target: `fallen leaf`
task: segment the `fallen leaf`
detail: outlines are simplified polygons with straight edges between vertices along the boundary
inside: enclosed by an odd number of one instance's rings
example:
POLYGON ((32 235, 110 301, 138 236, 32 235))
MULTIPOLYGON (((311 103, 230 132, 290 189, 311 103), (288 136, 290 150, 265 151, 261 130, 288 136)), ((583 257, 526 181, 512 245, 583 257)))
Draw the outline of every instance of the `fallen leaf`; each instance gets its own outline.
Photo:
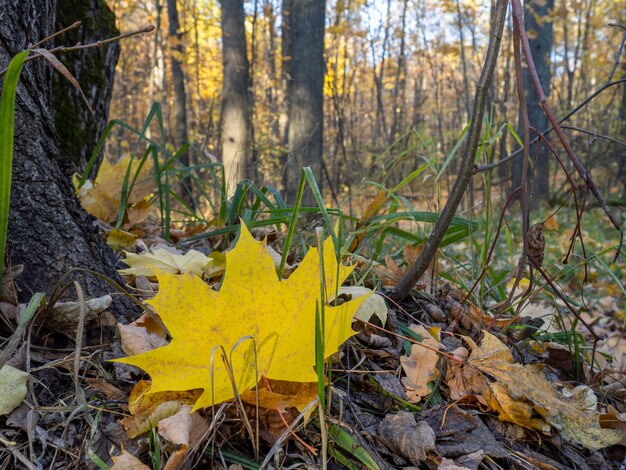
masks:
MULTIPOLYGON (((116 361, 140 367, 149 373, 153 381, 150 393, 177 390, 204 389, 203 393, 194 406, 194 410, 233 398, 233 382, 224 361, 229 361, 235 386, 241 394, 256 385, 256 377, 297 382, 316 382, 315 363, 315 333, 316 311, 320 304, 320 262, 317 248, 311 248, 298 267, 287 280, 279 280, 265 243, 254 240, 246 227, 242 224, 239 240, 235 248, 226 255, 227 270, 219 293, 212 289, 200 278, 191 274, 175 275, 157 271, 160 288, 158 294, 148 302, 160 316, 172 337, 169 345, 135 356, 120 359, 116 361)), ((336 353, 341 344, 355 333, 351 327, 353 314, 367 297, 362 297, 335 307, 325 305, 324 358, 336 353)), ((333 241, 329 238, 324 244, 324 279, 328 298, 336 297, 336 287, 349 275, 353 268, 339 264, 333 254, 333 241)))
POLYGON ((192 273, 202 277, 205 272, 209 272, 212 268, 211 263, 212 259, 200 252, 195 250, 189 250, 186 254, 182 255, 172 253, 164 249, 158 249, 151 253, 146 253, 138 254, 126 252, 126 256, 122 261, 129 266, 129 268, 118 270, 121 274, 137 276, 144 276, 150 279, 154 279, 157 271, 174 274, 192 273))
POLYGON ((414 414, 404 411, 400 411, 393 415, 387 415, 379 425, 377 431, 378 437, 393 451, 408 459, 413 465, 418 465, 426 459, 428 452, 435 452, 435 433, 425 421, 416 422, 414 414))
POLYGON ((197 445, 208 430, 209 426, 205 419, 197 412, 191 412, 191 406, 184 404, 177 413, 165 419, 161 420, 158 424, 158 434, 175 446, 175 451, 171 454, 166 463, 164 470, 176 470, 182 467, 185 457, 191 448, 197 445))
POLYGON ((473 349, 469 361, 469 365, 492 377, 496 381, 488 385, 489 402, 502 412, 499 418, 510 421, 530 429, 544 429, 538 419, 531 419, 527 411, 521 403, 525 402, 550 425, 557 430, 565 440, 580 444, 591 449, 600 449, 614 444, 622 440, 620 431, 601 429, 597 413, 586 411, 589 404, 586 394, 569 398, 558 392, 553 384, 547 381, 543 372, 543 366, 539 364, 523 365, 514 363, 511 352, 497 337, 485 331, 482 343, 479 347, 469 338, 465 338, 473 349))
POLYGON ((611 429, 616 430, 622 434, 622 439, 616 444, 626 447, 626 413, 619 413, 619 411, 611 405, 608 405, 606 413, 600 415, 600 424, 602 428, 607 429, 611 429))
POLYGON ((128 401, 130 415, 122 418, 121 423, 131 439, 136 437, 148 431, 164 419, 168 418, 178 412, 182 406, 193 404, 201 393, 197 390, 180 392, 149 392, 151 383, 148 381, 142 380, 137 383, 131 392, 128 401))
POLYGON ((126 354, 131 355, 140 354, 168 344, 166 338, 167 332, 162 329, 160 325, 147 314, 143 314, 140 318, 128 325, 117 324, 120 335, 121 348, 126 354))
MULTIPOLYGON (((313 401, 317 399, 317 383, 307 382, 301 383, 276 380, 267 380, 267 386, 260 385, 258 392, 258 403, 260 407, 268 409, 275 409, 282 412, 291 407, 295 407, 298 411, 302 411, 313 401)), ((242 400, 247 403, 255 406, 257 402, 257 391, 253 390, 247 390, 241 396, 242 400)))
POLYGON ((28 374, 9 365, 5 364, 0 370, 0 415, 4 415, 9 413, 20 405, 26 396, 27 392, 27 385, 28 374))
POLYGON ((122 449, 121 455, 117 456, 111 456, 114 465, 110 467, 109 470, 150 470, 150 467, 144 464, 138 459, 134 456, 128 452, 122 449))
POLYGON ((439 350, 440 344, 423 326, 411 325, 411 329, 423 338, 421 343, 412 345, 410 356, 404 356, 400 357, 400 363, 406 375, 401 381, 405 388, 409 401, 417 403, 424 397, 430 394, 432 391, 428 384, 438 378, 439 372, 436 366, 439 359, 437 352, 439 350))
MULTIPOLYGON (((103 221, 111 223, 116 222, 121 203, 122 186, 130 161, 130 154, 113 163, 105 158, 100 167, 95 181, 86 183, 78 192, 78 196, 82 205, 90 214, 103 221)), ((145 163, 141 169, 131 193, 128 197, 127 219, 136 224, 144 220, 155 209, 150 202, 150 210, 146 211, 146 201, 150 199, 150 195, 155 191, 155 179, 151 177, 152 167, 152 160, 145 163)), ((134 159, 131 166, 131 178, 133 178, 140 164, 140 160, 134 159)))
POLYGON ((118 229, 113 228, 107 235, 107 245, 111 247, 115 251, 122 250, 128 250, 134 247, 136 239, 139 237, 135 234, 131 233, 118 229))
POLYGON ((379 318, 383 327, 386 323, 388 314, 388 309, 384 299, 380 294, 372 293, 372 290, 362 286, 342 286, 339 290, 339 295, 350 295, 352 300, 364 296, 368 296, 358 309, 354 317, 354 318, 368 323, 374 315, 379 318))
POLYGON ((443 457, 441 462, 437 468, 437 470, 478 470, 482 461, 484 458, 485 454, 483 450, 478 450, 476 452, 458 457, 454 460, 443 457))

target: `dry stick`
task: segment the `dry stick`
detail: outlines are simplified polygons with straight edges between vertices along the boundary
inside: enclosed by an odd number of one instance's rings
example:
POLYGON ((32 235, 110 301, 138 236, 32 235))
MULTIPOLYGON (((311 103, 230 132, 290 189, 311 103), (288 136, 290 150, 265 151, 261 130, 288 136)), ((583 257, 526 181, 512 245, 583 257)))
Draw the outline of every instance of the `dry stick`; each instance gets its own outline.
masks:
POLYGON ((508 309, 512 302, 518 286, 523 276, 527 258, 528 258, 528 242, 529 220, 530 216, 529 209, 529 197, 528 190, 529 186, 528 175, 528 162, 530 154, 530 127, 526 100, 524 94, 524 85, 522 69, 520 45, 521 41, 520 29, 518 24, 514 22, 513 27, 514 61, 516 76, 516 86, 521 120, 523 128, 523 151, 521 175, 521 193, 522 227, 523 244, 522 253, 519 259, 514 283, 505 302, 501 305, 501 311, 508 309))
POLYGON ((614 143, 618 145, 626 147, 626 143, 619 140, 613 138, 609 136, 585 129, 569 125, 562 125, 561 128, 564 129, 575 131, 592 136, 594 138, 590 139, 590 143, 592 143, 598 138, 614 143))
MULTIPOLYGON (((607 83, 594 92, 565 115, 557 122, 560 124, 566 121, 575 114, 585 107, 599 95, 608 89, 614 86, 626 83, 626 77, 615 81, 607 83)), ((521 154, 524 148, 520 147, 505 157, 495 162, 483 165, 476 165, 473 170, 474 173, 487 171, 495 168, 510 161, 521 154)), ((540 134, 545 137, 555 129, 551 126, 540 134)), ((530 145, 532 146, 539 142, 539 138, 531 140, 530 145)))
MULTIPOLYGON (((154 30, 154 25, 148 25, 140 29, 121 34, 120 35, 92 43, 81 45, 80 44, 73 46, 60 46, 55 48, 49 49, 49 53, 58 54, 72 52, 85 49, 100 47, 110 43, 118 41, 135 35, 148 33, 154 30)), ((52 38, 75 27, 76 23, 74 25, 45 38, 37 44, 37 45, 47 41, 52 38)), ((28 57, 24 62, 25 63, 30 62, 39 58, 43 57, 41 54, 37 53, 28 57)), ((0 71, 0 77, 6 74, 8 68, 0 71)), ((29 50, 36 46, 36 45, 29 48, 29 50)))
POLYGON ((512 0, 513 12, 513 16, 514 20, 518 26, 521 37, 521 43, 529 72, 540 101, 540 105, 544 111, 568 156, 574 165, 581 178, 583 179, 613 225, 620 232, 620 243, 616 255, 616 260, 619 255, 623 241, 623 232, 620 224, 611 212, 606 202, 600 193, 591 176, 586 170, 572 149, 551 109, 545 95, 534 64, 527 35, 524 29, 522 4, 521 6, 520 0, 512 0))
POLYGON ((451 193, 421 253, 394 290, 390 294, 393 300, 397 302, 402 300, 426 271, 435 256, 443 238, 462 199, 473 173, 474 161, 478 147, 481 134, 482 123, 487 100, 487 95, 498 57, 505 20, 508 0, 498 0, 496 5, 493 24, 491 28, 489 45, 479 80, 476 86, 476 90, 469 136, 466 142, 464 155, 461 164, 461 168, 451 193))

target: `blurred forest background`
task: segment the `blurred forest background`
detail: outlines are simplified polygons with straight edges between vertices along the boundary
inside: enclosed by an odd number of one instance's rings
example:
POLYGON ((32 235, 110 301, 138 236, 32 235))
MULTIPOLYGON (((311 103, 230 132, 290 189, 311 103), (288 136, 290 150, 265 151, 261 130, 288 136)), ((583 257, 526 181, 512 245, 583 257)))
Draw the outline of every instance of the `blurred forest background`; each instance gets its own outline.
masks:
MULTIPOLYGON (((390 187, 427 160, 441 164, 453 149, 469 119, 474 91, 487 45, 492 2, 466 0, 256 0, 242 2, 209 0, 108 0, 122 32, 150 23, 156 25, 156 32, 121 44, 110 115, 140 129, 153 102, 162 102, 170 142, 178 147, 186 139, 197 147, 190 157, 198 162, 209 154, 218 157, 234 150, 223 145, 220 124, 226 94, 247 100, 248 116, 236 118, 249 127, 233 170, 237 177, 248 177, 283 189, 289 177, 284 168, 291 150, 289 138, 290 82, 298 57, 314 47, 312 11, 325 18, 323 69, 313 73, 323 73, 323 121, 317 124, 323 144, 322 155, 306 155, 303 164, 312 165, 326 196, 344 207, 356 184, 367 178, 390 187), (245 39, 234 46, 248 61, 239 63, 234 75, 223 67, 223 33, 232 38, 245 32, 245 39), (249 89, 235 89, 227 81, 233 76, 249 89)), ((562 116, 609 80, 624 77, 626 61, 617 62, 623 37, 624 2, 600 0, 534 0, 525 2, 526 23, 541 80, 558 117, 562 116)), ((602 94, 566 123, 566 132, 609 200, 616 200, 626 186, 626 131, 626 87, 616 85, 602 94)), ((479 163, 499 160, 518 147, 512 132, 518 122, 511 26, 505 33, 501 55, 490 93, 487 117, 493 136, 505 123, 511 126, 488 152, 482 152, 479 163)), ((538 198, 557 200, 563 179, 562 173, 539 168, 535 190, 538 198)), ((501 192, 507 194, 520 178, 517 164, 499 166, 496 176, 501 192)), ((117 159, 128 152, 129 140, 120 128, 118 138, 109 140, 109 155, 117 159)), ((548 126, 535 98, 528 97, 531 125, 542 131, 548 126)), ((407 196, 432 198, 433 186, 415 181, 407 196)), ((454 180, 455 158, 442 180, 444 194, 454 180)), ((474 194, 481 190, 479 181, 474 179, 474 194)))

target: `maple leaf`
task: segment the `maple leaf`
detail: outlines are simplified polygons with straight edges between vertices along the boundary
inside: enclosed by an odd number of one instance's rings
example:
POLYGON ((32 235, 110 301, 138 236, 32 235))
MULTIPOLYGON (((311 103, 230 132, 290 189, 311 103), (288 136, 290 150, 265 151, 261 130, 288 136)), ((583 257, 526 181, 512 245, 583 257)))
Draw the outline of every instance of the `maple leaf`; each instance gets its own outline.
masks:
MULTIPOLYGON (((297 382, 317 382, 317 376, 314 371, 316 307, 321 302, 320 283, 320 256, 317 248, 311 248, 298 267, 287 280, 279 280, 265 242, 257 242, 242 223, 239 241, 233 250, 226 254, 226 271, 220 291, 213 290, 198 277, 191 274, 176 275, 157 271, 160 291, 149 303, 159 315, 173 338, 167 346, 116 361, 140 367, 153 378, 150 393, 202 389, 203 393, 194 406, 194 410, 233 398, 233 382, 241 393, 254 387, 262 375, 270 379, 297 382), (232 382, 225 360, 229 362, 232 369, 232 382)), ((336 307, 325 306, 324 356, 329 357, 337 351, 340 345, 355 333, 351 327, 353 315, 367 296, 363 296, 336 307)), ((336 297, 338 288, 354 268, 339 264, 334 254, 333 243, 330 237, 324 244, 324 282, 327 300, 336 297)))
MULTIPOLYGON (((78 195, 80 201, 85 210, 100 220, 112 223, 116 221, 121 202, 121 192, 123 183, 130 160, 130 154, 113 163, 105 158, 100 166, 96 179, 92 182, 88 182, 79 190, 78 195)), ((128 196, 127 225, 132 226, 144 221, 155 209, 151 202, 151 195, 155 190, 155 181, 150 176, 153 166, 151 161, 147 161, 141 169, 131 194, 128 196)), ((140 160, 133 160, 131 168, 131 178, 134 176, 140 164, 140 160)))

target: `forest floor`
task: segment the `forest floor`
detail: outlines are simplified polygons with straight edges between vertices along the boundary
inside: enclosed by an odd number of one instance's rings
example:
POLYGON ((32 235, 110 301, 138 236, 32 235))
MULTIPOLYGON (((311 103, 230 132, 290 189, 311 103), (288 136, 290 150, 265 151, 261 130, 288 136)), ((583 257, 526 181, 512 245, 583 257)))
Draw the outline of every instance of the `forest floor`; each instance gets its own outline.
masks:
MULTIPOLYGON (((281 256, 289 233, 270 225, 250 229, 254 242, 236 225, 209 238, 200 235, 216 228, 199 225, 170 226, 169 242, 162 237, 162 225, 150 214, 129 233, 101 223, 107 242, 117 250, 128 294, 112 287, 110 296, 59 303, 38 308, 36 319, 23 328, 14 326, 39 307, 17 304, 14 285, 20 268, 11 270, 2 283, 0 313, 8 363, 18 369, 17 377, 1 377, 0 468, 166 468, 312 468, 573 469, 626 468, 626 344, 624 340, 624 264, 610 264, 612 240, 602 232, 603 221, 588 222, 588 252, 600 254, 564 265, 558 263, 571 235, 571 216, 559 214, 546 224, 546 269, 558 284, 558 293, 536 273, 525 272, 510 309, 495 309, 512 288, 517 255, 510 248, 514 228, 487 264, 480 245, 467 236, 443 248, 438 262, 399 305, 386 296, 421 249, 405 242, 386 243, 376 262, 364 255, 350 257, 354 272, 338 267, 331 237, 324 245, 322 260, 318 251, 304 258, 306 240, 315 243, 315 230, 299 230, 286 256, 281 256), (252 385, 237 375, 237 349, 251 337, 263 343, 271 335, 288 338, 274 346, 275 364, 263 370, 267 357, 259 345, 252 385), (109 313, 114 297, 130 295, 138 306, 127 325, 109 313), (356 310, 355 331, 336 338, 324 328, 346 313, 349 322, 356 310), (234 348, 223 363, 213 332, 234 348), (322 287, 330 300, 315 320, 315 301, 322 287), (307 368, 317 381, 287 380, 307 368), (334 269, 347 287, 333 295, 334 269), (309 312, 310 318, 293 320, 288 308, 309 312), (109 360, 128 357, 133 366, 109 360), (271 333, 263 339, 254 335, 263 330, 271 333), (365 299, 366 287, 377 291, 365 299), (230 399, 213 403, 211 396, 230 399)), ((370 231, 360 243, 375 244, 376 237, 370 231)))

